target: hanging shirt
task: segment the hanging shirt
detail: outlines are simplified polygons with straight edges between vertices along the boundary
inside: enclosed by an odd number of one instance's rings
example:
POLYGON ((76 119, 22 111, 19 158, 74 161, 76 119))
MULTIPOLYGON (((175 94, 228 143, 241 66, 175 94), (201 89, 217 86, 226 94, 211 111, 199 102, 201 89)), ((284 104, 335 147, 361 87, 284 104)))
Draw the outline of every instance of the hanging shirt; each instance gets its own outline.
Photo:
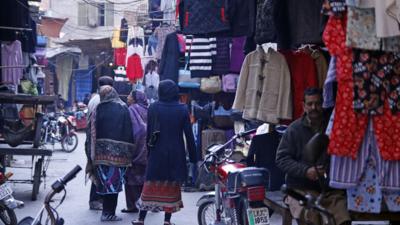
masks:
POLYGON ((120 29, 116 28, 115 27, 113 31, 112 42, 112 48, 122 48, 126 46, 126 44, 124 42, 120 41, 120 29))
POLYGON ((2 82, 5 83, 18 85, 23 76, 23 67, 15 68, 11 68, 13 66, 23 66, 23 59, 22 55, 21 42, 17 40, 9 44, 2 43, 1 46, 1 65, 4 66, 10 66, 10 68, 6 68, 2 68, 2 82))
POLYGON ((175 16, 176 10, 175 0, 161 0, 160 6, 160 10, 163 11, 163 19, 169 21, 173 22, 175 20, 175 16))
POLYGON ((120 66, 125 66, 127 55, 127 48, 123 47, 125 48, 115 48, 114 51, 114 61, 115 65, 120 66))
POLYGON ((146 88, 150 88, 151 86, 155 88, 155 89, 159 89, 158 88, 160 81, 160 79, 159 74, 154 71, 153 72, 147 73, 145 76, 145 86, 146 88))

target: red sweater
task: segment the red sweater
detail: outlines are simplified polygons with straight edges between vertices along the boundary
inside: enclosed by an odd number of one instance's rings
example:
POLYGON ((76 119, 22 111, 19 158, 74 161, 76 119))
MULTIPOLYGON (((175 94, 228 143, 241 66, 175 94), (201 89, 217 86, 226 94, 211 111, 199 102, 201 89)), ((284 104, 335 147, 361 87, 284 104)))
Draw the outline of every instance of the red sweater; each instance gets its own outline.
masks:
POLYGON ((309 54, 304 52, 284 51, 280 51, 285 57, 287 61, 290 70, 291 78, 291 82, 293 97, 293 121, 301 117, 303 113, 303 98, 304 92, 307 88, 314 87, 318 87, 317 70, 314 61, 309 54))
POLYGON ((133 54, 132 56, 128 57, 127 64, 126 72, 127 76, 130 81, 134 82, 138 79, 142 78, 144 74, 143 67, 142 69, 141 59, 139 55, 137 54, 133 54))

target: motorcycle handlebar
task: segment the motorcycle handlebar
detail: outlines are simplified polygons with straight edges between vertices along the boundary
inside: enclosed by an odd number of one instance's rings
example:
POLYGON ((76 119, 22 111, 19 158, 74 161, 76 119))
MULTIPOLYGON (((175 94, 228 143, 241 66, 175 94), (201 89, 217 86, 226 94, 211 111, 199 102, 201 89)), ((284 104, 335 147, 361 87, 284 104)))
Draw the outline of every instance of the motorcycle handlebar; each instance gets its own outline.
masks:
POLYGON ((252 129, 242 132, 241 132, 236 136, 239 137, 244 137, 253 133, 256 132, 257 129, 252 129))
POLYGON ((63 185, 65 185, 77 175, 82 169, 79 165, 76 165, 71 171, 62 178, 61 179, 61 183, 62 181, 63 185))

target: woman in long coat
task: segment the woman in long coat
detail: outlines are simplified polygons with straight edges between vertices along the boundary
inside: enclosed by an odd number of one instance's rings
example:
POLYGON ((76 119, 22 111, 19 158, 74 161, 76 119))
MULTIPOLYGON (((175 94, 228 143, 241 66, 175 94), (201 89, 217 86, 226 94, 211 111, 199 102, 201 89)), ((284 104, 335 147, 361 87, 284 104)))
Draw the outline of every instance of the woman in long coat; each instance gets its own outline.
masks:
POLYGON ((139 91, 132 91, 128 96, 127 100, 128 100, 129 109, 133 130, 133 137, 135 141, 135 149, 133 155, 132 163, 132 167, 128 168, 126 175, 125 192, 127 208, 120 211, 126 213, 134 213, 139 211, 136 206, 136 202, 139 200, 144 182, 145 178, 145 173, 147 162, 147 156, 148 154, 146 140, 147 131, 146 133, 147 125, 147 115, 148 105, 146 97, 144 93, 139 91))
POLYGON ((95 167, 95 174, 97 178, 97 193, 101 195, 103 199, 103 209, 101 221, 118 221, 122 219, 115 215, 118 199, 118 193, 122 191, 122 187, 124 183, 124 176, 127 168, 131 166, 132 162, 132 156, 134 148, 134 141, 132 131, 132 126, 128 108, 126 104, 120 100, 118 94, 114 88, 110 86, 102 86, 100 89, 100 103, 92 114, 90 123, 92 138, 91 158, 95 167))
POLYGON ((196 163, 196 149, 187 106, 179 103, 179 89, 175 82, 171 80, 163 80, 159 86, 159 101, 153 104, 149 107, 148 114, 147 141, 154 147, 149 147, 149 155, 146 173, 146 180, 143 189, 140 201, 140 211, 138 220, 131 223, 135 225, 143 225, 148 210, 160 210, 165 211, 165 215, 164 224, 169 225, 172 213, 177 212, 183 205, 180 187, 187 177, 187 167, 184 135, 186 139, 187 149, 189 155, 190 161, 196 163), (152 135, 157 135, 156 141, 150 141, 152 135))

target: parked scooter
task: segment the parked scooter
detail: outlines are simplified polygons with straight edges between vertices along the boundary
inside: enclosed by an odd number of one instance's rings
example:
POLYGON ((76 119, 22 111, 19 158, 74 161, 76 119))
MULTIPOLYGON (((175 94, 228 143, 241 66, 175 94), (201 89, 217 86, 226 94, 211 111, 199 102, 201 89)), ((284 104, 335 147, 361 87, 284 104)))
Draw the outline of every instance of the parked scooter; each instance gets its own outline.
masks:
POLYGON ((62 150, 66 152, 73 152, 77 148, 78 144, 78 137, 75 131, 76 122, 73 116, 68 116, 62 113, 58 114, 51 114, 53 113, 45 115, 42 130, 42 143, 48 143, 54 146, 56 142, 61 142, 62 150))
POLYGON ((25 204, 21 201, 14 199, 12 192, 13 192, 8 182, 7 183, 8 180, 13 174, 9 172, 5 174, 4 174, 0 172, 0 218, 1 222, 5 225, 17 225, 17 220, 16 215, 14 211, 14 209, 18 208, 22 208, 25 204))
POLYGON ((255 132, 256 129, 237 134, 224 144, 211 146, 207 151, 203 164, 208 172, 213 173, 215 178, 215 191, 202 196, 197 203, 198 209, 198 225, 265 225, 269 224, 269 212, 263 201, 265 197, 266 187, 268 184, 268 173, 266 169, 262 168, 248 167, 241 163, 236 163, 229 159, 233 153, 233 149, 225 149, 229 144, 237 138, 241 138, 255 132))

